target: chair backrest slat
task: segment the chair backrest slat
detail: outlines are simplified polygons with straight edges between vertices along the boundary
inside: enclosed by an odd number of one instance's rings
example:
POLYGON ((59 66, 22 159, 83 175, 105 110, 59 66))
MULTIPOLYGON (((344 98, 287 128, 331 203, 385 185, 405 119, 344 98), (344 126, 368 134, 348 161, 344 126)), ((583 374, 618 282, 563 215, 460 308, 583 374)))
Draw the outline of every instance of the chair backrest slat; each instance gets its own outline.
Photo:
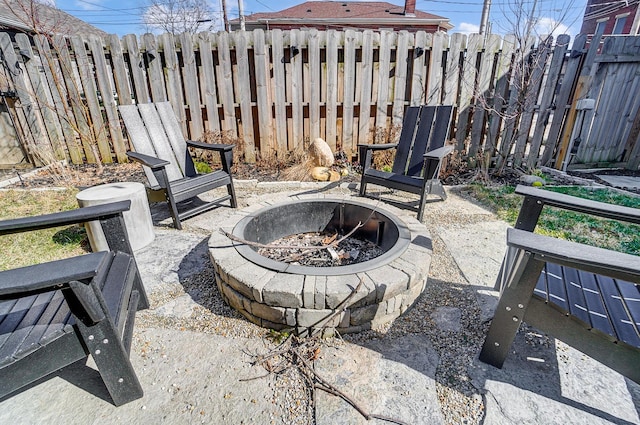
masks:
POLYGON ((449 105, 437 106, 436 115, 433 128, 431 132, 431 136, 427 151, 431 151, 440 148, 444 146, 449 132, 452 116, 453 106, 449 105))
POLYGON ((177 156, 174 151, 165 128, 156 108, 152 102, 147 104, 139 104, 138 107, 146 128, 151 138, 153 146, 156 152, 156 157, 171 162, 166 168, 169 181, 177 180, 185 176, 178 164, 177 156))
POLYGON ((170 102, 158 102, 155 105, 174 153, 178 162, 178 165, 182 171, 183 176, 189 175, 187 161, 191 163, 191 158, 188 154, 184 136, 173 109, 170 102))
MULTIPOLYGON (((151 140, 140 115, 136 105, 120 105, 119 110, 126 127, 130 142, 136 152, 156 157, 156 153, 151 140)), ((158 186, 158 182, 153 173, 148 167, 143 167, 146 177, 151 187, 158 186)))
POLYGON ((406 173, 407 176, 420 177, 423 167, 423 157, 429 143, 430 137, 432 131, 436 108, 435 106, 422 106, 419 117, 418 125, 406 173))
POLYGON ((414 139, 419 112, 421 107, 415 106, 406 108, 403 124, 399 141, 392 169, 392 172, 396 174, 404 174, 411 149, 411 145, 414 139))
MULTIPOLYGON (((124 122, 131 142, 136 152, 149 155, 155 157, 168 161, 171 165, 166 166, 167 175, 170 181, 178 180, 184 177, 184 173, 179 165, 178 158, 169 139, 169 136, 164 126, 157 109, 153 103, 148 104, 130 105, 120 105, 119 109, 124 122)), ((158 183, 151 171, 144 167, 146 175, 151 186, 157 186, 158 183)), ((184 145, 184 138, 181 143, 184 145)))

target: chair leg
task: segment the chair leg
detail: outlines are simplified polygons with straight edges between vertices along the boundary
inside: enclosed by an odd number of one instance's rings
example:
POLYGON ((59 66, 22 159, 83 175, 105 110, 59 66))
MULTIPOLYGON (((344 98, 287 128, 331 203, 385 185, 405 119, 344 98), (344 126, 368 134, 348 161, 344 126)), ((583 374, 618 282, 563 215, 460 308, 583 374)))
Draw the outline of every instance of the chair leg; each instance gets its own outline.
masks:
POLYGON ((233 181, 231 181, 227 186, 227 191, 230 196, 231 196, 230 201, 231 207, 233 208, 237 208, 237 200, 235 190, 233 183, 233 181))
POLYGON ((173 196, 168 188, 166 192, 166 197, 170 213, 173 220, 174 226, 177 230, 181 230, 182 228, 181 224, 178 210, 177 205, 173 196))
POLYGON ((440 180, 436 179, 431 179, 427 184, 428 188, 429 188, 427 192, 434 195, 438 196, 443 201, 447 199, 447 195, 442 184, 440 180))
POLYGON ((367 183, 365 182, 364 177, 361 180, 359 192, 360 197, 361 196, 365 196, 366 191, 366 187, 367 183))
POLYGON ((417 220, 421 222, 422 222, 424 214, 424 212, 426 204, 427 196, 427 191, 423 190, 420 198, 417 216, 417 220))
POLYGON ((143 397, 143 390, 124 347, 113 325, 107 318, 94 325, 89 327, 78 320, 77 326, 87 347, 97 366, 100 374, 115 405, 119 406, 139 398, 143 397))
POLYGON ((523 319, 544 263, 535 259, 532 254, 522 250, 517 250, 509 267, 509 271, 502 275, 507 279, 506 284, 503 288, 498 305, 488 333, 482 348, 479 359, 498 368, 502 367, 518 329, 523 319))

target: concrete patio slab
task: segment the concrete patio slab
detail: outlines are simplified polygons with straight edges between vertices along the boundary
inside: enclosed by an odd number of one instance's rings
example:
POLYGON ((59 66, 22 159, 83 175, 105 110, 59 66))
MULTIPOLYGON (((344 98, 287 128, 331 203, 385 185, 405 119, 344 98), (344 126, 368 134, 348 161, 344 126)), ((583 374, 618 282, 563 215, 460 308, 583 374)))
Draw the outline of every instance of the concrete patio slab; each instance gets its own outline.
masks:
POLYGON ((608 183, 612 186, 621 189, 629 189, 640 190, 640 177, 627 176, 605 175, 597 174, 596 176, 601 179, 608 183))

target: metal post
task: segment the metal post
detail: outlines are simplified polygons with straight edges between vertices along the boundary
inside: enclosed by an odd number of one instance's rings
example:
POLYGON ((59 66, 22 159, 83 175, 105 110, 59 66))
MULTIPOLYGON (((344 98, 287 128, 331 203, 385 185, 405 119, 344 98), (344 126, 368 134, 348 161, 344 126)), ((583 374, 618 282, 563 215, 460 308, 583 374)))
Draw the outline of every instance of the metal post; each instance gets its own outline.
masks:
POLYGON ((223 17, 223 21, 224 31, 229 33, 230 29, 228 17, 226 6, 226 0, 220 0, 221 2, 221 6, 223 17))
POLYGON ((491 0, 484 0, 483 8, 481 17, 481 21, 479 29, 479 34, 483 34, 486 31, 489 15, 491 3, 491 0))
POLYGON ((243 0, 238 0, 239 16, 240 24, 240 28, 243 32, 245 29, 244 11, 243 4, 243 0))

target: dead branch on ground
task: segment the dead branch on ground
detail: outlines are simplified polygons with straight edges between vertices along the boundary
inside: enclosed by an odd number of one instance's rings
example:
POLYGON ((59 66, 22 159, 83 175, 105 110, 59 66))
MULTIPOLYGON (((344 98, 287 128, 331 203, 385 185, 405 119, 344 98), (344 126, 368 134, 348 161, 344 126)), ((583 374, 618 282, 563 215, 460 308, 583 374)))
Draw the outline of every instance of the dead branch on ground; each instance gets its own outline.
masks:
MULTIPOLYGON (((262 355, 255 355, 253 364, 259 364, 266 370, 267 374, 245 379, 242 381, 248 381, 281 374, 288 370, 294 369, 298 371, 306 383, 310 391, 310 401, 315 407, 316 391, 319 389, 333 395, 341 398, 368 420, 377 419, 400 425, 408 425, 402 420, 368 412, 359 402, 345 393, 328 381, 316 371, 314 362, 320 358, 323 342, 319 334, 306 338, 302 338, 292 335, 274 349, 262 355)), ((325 329, 334 318, 345 310, 363 285, 363 281, 361 279, 358 284, 352 291, 336 308, 332 313, 320 321, 325 323, 319 330, 325 329)))

